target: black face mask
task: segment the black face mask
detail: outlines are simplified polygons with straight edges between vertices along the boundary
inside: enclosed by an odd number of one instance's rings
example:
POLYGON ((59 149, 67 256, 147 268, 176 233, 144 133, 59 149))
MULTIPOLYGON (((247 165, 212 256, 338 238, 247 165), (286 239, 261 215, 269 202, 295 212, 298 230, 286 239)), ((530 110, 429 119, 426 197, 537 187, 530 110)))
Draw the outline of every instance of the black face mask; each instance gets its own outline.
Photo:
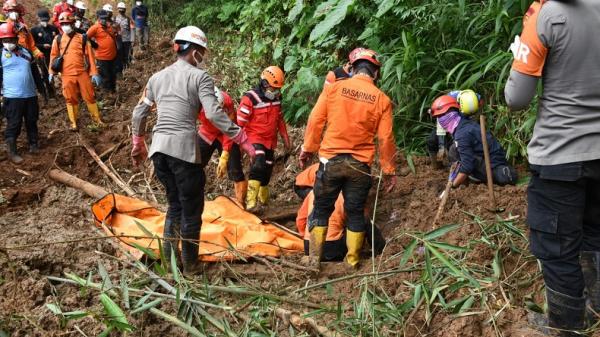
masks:
POLYGON ((102 26, 106 26, 107 22, 107 20, 105 19, 101 19, 100 22, 102 26))

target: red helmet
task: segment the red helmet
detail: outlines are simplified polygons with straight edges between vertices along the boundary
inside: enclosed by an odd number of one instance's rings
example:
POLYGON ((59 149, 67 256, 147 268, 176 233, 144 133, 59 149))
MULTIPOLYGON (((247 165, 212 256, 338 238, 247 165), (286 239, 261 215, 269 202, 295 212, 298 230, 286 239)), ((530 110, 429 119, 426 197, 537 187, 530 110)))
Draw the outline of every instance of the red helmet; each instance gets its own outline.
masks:
POLYGON ((73 23, 75 21, 74 19, 69 12, 62 12, 59 16, 59 18, 58 19, 60 24, 66 23, 69 24, 73 23))
POLYGON ((460 109, 460 105, 456 99, 449 95, 443 95, 434 100, 431 107, 430 111, 431 117, 438 117, 444 115, 449 109, 453 108, 460 109))
POLYGON ((372 63, 377 66, 381 66, 381 63, 377 59, 378 56, 376 52, 372 50, 364 48, 355 48, 349 55, 349 60, 350 64, 354 64, 356 62, 360 60, 366 60, 372 63))
POLYGON ((9 0, 5 1, 2 9, 4 13, 9 13, 7 12, 15 11, 22 15, 23 13, 24 15, 24 9, 22 5, 20 4, 15 0, 9 0))
POLYGON ((9 38, 15 38, 18 36, 17 35, 14 29, 14 24, 11 22, 7 22, 0 25, 0 39, 9 38))

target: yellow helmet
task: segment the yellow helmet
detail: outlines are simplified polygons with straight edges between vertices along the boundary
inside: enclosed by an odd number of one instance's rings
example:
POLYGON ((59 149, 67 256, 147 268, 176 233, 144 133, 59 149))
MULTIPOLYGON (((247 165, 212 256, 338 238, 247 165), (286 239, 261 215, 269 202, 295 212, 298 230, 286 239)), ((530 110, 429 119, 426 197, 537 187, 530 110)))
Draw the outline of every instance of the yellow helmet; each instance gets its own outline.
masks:
POLYGON ((479 98, 477 94, 472 90, 468 89, 469 90, 464 90, 459 93, 457 97, 457 100, 460 106, 460 111, 463 115, 467 116, 471 115, 475 113, 479 110, 479 98))

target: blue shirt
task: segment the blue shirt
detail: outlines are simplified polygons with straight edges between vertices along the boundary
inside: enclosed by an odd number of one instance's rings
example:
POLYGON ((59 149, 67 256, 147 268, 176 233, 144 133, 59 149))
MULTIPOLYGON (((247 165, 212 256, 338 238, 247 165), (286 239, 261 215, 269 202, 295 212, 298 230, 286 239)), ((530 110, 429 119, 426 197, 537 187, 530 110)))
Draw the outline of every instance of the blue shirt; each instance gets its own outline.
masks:
POLYGON ((145 5, 141 5, 133 8, 131 14, 132 12, 132 19, 133 19, 135 23, 135 27, 140 28, 146 27, 147 26, 148 14, 148 10, 146 6, 145 5))
POLYGON ((26 49, 19 47, 12 52, 11 52, 3 48, 1 58, 3 80, 2 81, 3 96, 7 98, 30 98, 36 96, 36 89, 34 79, 31 70, 31 62, 32 56, 26 49))
MULTIPOLYGON (((460 167, 459 172, 467 174, 471 174, 475 169, 479 161, 484 158, 483 146, 480 126, 479 124, 467 118, 462 118, 455 130, 453 136, 460 158, 460 167)), ((501 165, 507 165, 506 156, 505 152, 496 139, 487 131, 487 140, 489 148, 491 167, 494 168, 501 165)))

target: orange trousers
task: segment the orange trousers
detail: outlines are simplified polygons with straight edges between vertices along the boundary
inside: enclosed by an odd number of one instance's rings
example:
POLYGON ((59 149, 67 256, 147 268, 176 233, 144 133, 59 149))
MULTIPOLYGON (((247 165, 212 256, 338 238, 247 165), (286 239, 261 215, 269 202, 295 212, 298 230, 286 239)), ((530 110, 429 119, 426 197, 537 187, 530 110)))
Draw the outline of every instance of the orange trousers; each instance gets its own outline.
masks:
POLYGON ((83 72, 76 76, 62 76, 63 96, 64 96, 67 104, 78 105, 80 96, 82 97, 84 101, 88 104, 96 103, 94 90, 92 84, 89 74, 87 72, 83 72))

